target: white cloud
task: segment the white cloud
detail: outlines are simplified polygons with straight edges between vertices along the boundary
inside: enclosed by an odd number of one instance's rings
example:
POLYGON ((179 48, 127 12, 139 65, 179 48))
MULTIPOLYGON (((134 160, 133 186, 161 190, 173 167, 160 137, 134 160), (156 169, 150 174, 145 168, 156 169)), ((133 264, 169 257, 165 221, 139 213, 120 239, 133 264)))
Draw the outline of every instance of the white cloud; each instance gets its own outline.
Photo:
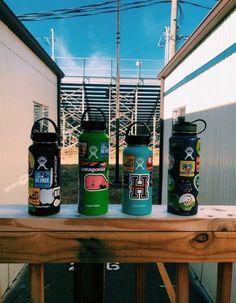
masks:
POLYGON ((84 67, 85 65, 85 76, 95 76, 99 77, 104 76, 110 76, 111 60, 106 57, 107 56, 99 51, 95 52, 88 57, 84 59, 79 57, 73 57, 68 48, 63 38, 57 38, 56 43, 56 51, 57 55, 56 60, 57 63, 66 75, 71 75, 69 76, 75 75, 82 76, 84 67))

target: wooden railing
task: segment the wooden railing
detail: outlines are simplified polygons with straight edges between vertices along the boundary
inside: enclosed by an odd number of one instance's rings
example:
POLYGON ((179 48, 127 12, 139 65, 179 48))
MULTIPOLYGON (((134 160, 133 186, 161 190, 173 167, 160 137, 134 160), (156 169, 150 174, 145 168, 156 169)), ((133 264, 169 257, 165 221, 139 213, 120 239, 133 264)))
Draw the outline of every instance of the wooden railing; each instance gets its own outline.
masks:
POLYGON ((189 303, 188 262, 218 262, 218 272, 217 303, 229 303, 231 294, 232 268, 232 262, 236 261, 236 206, 208 206, 200 207, 198 215, 189 217, 181 217, 167 213, 166 206, 154 206, 152 216, 134 217, 122 214, 120 205, 110 205, 108 215, 96 217, 87 217, 79 215, 77 211, 77 205, 63 205, 59 214, 48 217, 34 217, 27 214, 27 206, 0 205, 0 263, 30 263, 31 271, 31 302, 38 303, 44 302, 43 273, 43 263, 65 263, 69 262, 84 263, 100 263, 111 262, 134 263, 177 263, 176 288, 176 303, 189 303))

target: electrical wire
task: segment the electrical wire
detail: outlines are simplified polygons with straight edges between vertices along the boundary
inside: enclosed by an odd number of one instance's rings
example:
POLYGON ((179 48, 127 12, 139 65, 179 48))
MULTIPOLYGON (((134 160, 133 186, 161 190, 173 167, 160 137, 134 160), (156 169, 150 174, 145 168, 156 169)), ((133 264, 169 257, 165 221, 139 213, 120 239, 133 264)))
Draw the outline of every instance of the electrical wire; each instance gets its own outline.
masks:
MULTIPOLYGON (((49 11, 27 13, 16 16, 22 21, 37 21, 53 19, 65 19, 69 18, 82 17, 102 14, 113 13, 117 11, 116 0, 108 0, 110 1, 101 2, 94 4, 90 5, 86 5, 73 8, 57 9, 49 11)), ((146 7, 154 5, 167 3, 171 3, 171 0, 143 0, 135 1, 124 3, 125 0, 121 0, 120 11, 124 11, 146 7)), ((180 16, 184 14, 180 4, 186 4, 194 6, 200 8, 210 10, 210 7, 193 2, 194 1, 179 0, 179 8, 180 16)))

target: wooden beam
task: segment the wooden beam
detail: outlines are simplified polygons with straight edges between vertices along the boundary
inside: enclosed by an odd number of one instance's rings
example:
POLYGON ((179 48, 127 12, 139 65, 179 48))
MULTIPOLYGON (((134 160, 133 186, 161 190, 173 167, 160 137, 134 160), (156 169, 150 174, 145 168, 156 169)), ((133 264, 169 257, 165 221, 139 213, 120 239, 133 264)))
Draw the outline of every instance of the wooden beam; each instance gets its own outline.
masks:
POLYGON ((176 264, 176 303, 189 303, 189 278, 188 267, 188 263, 178 263, 180 264, 176 264))
POLYGON ((171 303, 176 303, 176 294, 174 288, 170 279, 167 271, 163 263, 157 263, 157 265, 160 275, 165 286, 165 288, 167 292, 170 302, 171 303))
POLYGON ((233 264, 231 263, 218 263, 217 285, 217 303, 230 303, 231 301, 231 294, 232 278, 232 274, 233 264))
POLYGON ((30 264, 30 295, 31 303, 44 303, 44 268, 43 264, 30 264))

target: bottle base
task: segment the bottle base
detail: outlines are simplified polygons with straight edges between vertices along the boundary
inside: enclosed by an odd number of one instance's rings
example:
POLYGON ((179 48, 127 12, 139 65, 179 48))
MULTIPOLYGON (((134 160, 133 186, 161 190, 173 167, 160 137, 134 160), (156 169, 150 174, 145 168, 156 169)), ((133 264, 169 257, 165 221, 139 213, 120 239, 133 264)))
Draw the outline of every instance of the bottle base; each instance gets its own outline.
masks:
POLYGON ((168 206, 167 210, 168 212, 176 215, 185 216, 189 216, 196 215, 197 213, 197 209, 196 209, 189 211, 177 210, 174 208, 170 206, 168 206))
POLYGON ((42 209, 38 208, 34 208, 34 210, 31 210, 29 207, 28 212, 29 214, 35 216, 48 216, 58 213, 60 210, 60 205, 59 207, 55 207, 50 209, 46 208, 47 209, 43 208, 42 209))

